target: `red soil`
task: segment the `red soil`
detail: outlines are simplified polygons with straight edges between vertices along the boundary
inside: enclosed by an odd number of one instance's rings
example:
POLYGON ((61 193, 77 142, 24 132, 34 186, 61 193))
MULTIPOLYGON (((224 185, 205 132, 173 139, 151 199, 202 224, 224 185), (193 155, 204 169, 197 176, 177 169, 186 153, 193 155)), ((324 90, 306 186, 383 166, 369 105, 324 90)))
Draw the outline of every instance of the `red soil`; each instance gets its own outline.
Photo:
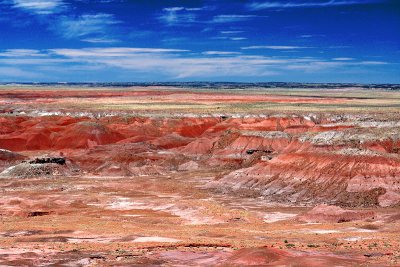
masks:
POLYGON ((359 206, 389 206, 397 204, 400 200, 400 160, 395 153, 400 141, 387 138, 359 143, 357 149, 344 138, 334 141, 322 139, 315 143, 310 139, 301 140, 309 134, 327 133, 333 129, 339 133, 353 130, 350 126, 340 127, 317 125, 311 120, 303 117, 295 116, 260 118, 138 118, 107 117, 98 119, 52 116, 48 117, 3 117, 0 122, 0 129, 5 129, 0 137, 0 148, 16 151, 63 151, 85 171, 101 174, 129 175, 161 172, 178 169, 180 165, 193 160, 202 168, 226 168, 230 172, 213 184, 217 187, 233 190, 250 190, 279 201, 320 203, 326 201, 342 205, 359 206), (362 149, 371 151, 363 154, 362 149), (322 145, 318 142, 329 142, 322 145), (377 150, 380 154, 374 154, 377 150))
POLYGON ((30 90, 0 91, 3 106, 0 110, 0 173, 1 187, 0 264, 24 266, 53 264, 58 265, 134 266, 153 265, 200 266, 204 265, 239 266, 247 265, 266 266, 340 266, 397 264, 399 257, 398 229, 400 194, 400 151, 399 124, 394 117, 386 115, 382 122, 372 115, 367 117, 301 113, 273 116, 256 112, 240 116, 229 112, 244 103, 239 110, 271 103, 294 103, 302 109, 301 103, 327 105, 338 102, 349 108, 353 100, 349 98, 280 96, 256 93, 189 92, 178 89, 166 91, 144 90, 140 91, 94 90, 30 90), (193 116, 179 106, 198 104, 222 111, 220 115, 193 116), (129 108, 130 103, 147 111, 147 103, 155 104, 156 110, 135 114, 112 109, 113 105, 129 108), (161 114, 159 102, 177 104, 179 115, 161 114), (66 157, 66 164, 29 162, 37 158, 66 157), (313 206, 328 202, 315 208, 298 206, 313 206), (337 206, 358 207, 343 209, 337 206), (301 222, 323 222, 317 224, 301 222))
POLYGON ((242 249, 234 253, 227 261, 229 265, 240 266, 311 266, 354 266, 357 262, 361 264, 362 260, 348 257, 342 257, 335 255, 314 255, 306 253, 294 253, 272 248, 250 248, 248 249, 242 249))
POLYGON ((302 221, 314 223, 340 223, 354 221, 358 220, 375 219, 377 215, 372 211, 350 210, 346 210, 339 207, 322 204, 315 207, 313 209, 302 215, 298 218, 302 221))

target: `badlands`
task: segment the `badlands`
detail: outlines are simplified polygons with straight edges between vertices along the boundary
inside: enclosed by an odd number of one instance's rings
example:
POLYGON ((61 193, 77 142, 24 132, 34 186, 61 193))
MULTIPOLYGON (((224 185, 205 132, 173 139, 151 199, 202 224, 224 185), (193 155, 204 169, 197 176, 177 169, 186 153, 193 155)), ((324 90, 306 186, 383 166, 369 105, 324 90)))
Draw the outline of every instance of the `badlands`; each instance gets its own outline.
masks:
POLYGON ((166 86, 140 86, 126 88, 67 86, 8 86, 0 87, 0 266, 294 266, 400 266, 400 91, 369 88, 308 89, 304 88, 190 88, 166 86))

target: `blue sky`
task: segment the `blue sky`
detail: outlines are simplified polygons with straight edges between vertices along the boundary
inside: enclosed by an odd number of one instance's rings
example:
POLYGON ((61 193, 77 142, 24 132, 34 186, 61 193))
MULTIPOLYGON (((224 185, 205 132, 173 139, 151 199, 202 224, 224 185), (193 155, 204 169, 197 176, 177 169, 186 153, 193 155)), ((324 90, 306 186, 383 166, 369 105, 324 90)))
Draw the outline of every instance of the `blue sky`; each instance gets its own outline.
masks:
POLYGON ((143 0, 0 0, 0 82, 81 82, 212 81, 263 82, 273 81, 294 82, 350 82, 373 83, 400 83, 400 0, 257 0, 253 1, 233 0, 217 0, 191 1, 165 0, 161 1, 143 0))

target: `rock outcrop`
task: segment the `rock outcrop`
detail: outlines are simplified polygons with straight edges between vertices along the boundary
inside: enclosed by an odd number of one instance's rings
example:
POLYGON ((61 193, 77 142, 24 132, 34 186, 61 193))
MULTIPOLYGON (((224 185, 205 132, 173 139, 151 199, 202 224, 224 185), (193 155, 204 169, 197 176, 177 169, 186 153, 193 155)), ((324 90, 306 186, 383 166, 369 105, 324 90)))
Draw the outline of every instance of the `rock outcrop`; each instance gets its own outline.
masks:
POLYGON ((56 163, 51 163, 43 164, 24 162, 10 167, 6 169, 0 173, 0 178, 23 178, 52 177, 58 177, 56 176, 62 177, 69 176, 77 174, 67 166, 63 166, 56 163))

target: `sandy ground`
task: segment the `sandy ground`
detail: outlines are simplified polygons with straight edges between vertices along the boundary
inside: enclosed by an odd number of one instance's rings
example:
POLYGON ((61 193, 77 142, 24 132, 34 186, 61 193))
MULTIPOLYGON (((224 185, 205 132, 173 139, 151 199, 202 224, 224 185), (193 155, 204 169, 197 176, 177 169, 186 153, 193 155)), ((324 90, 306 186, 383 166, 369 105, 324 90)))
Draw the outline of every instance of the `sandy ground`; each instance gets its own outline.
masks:
POLYGON ((274 248, 274 253, 284 253, 280 260, 287 266, 311 266, 307 265, 292 265, 295 257, 318 258, 314 266, 324 266, 328 262, 344 266, 372 266, 395 265, 400 263, 399 222, 383 223, 384 219, 394 213, 396 209, 377 210, 379 218, 370 222, 353 222, 330 224, 308 224, 297 220, 296 216, 310 209, 303 207, 288 207, 272 203, 267 203, 262 199, 243 198, 217 193, 204 189, 205 177, 212 177, 218 174, 211 172, 179 172, 166 176, 148 176, 128 178, 98 178, 92 177, 52 179, 28 179, 24 180, 6 179, 1 181, 0 207, 2 212, 0 228, 0 265, 27 266, 53 264, 63 264, 67 267, 92 264, 129 266, 146 264, 191 266, 226 264, 251 265, 250 259, 257 264, 264 264, 266 258, 273 263, 269 250, 274 248))

